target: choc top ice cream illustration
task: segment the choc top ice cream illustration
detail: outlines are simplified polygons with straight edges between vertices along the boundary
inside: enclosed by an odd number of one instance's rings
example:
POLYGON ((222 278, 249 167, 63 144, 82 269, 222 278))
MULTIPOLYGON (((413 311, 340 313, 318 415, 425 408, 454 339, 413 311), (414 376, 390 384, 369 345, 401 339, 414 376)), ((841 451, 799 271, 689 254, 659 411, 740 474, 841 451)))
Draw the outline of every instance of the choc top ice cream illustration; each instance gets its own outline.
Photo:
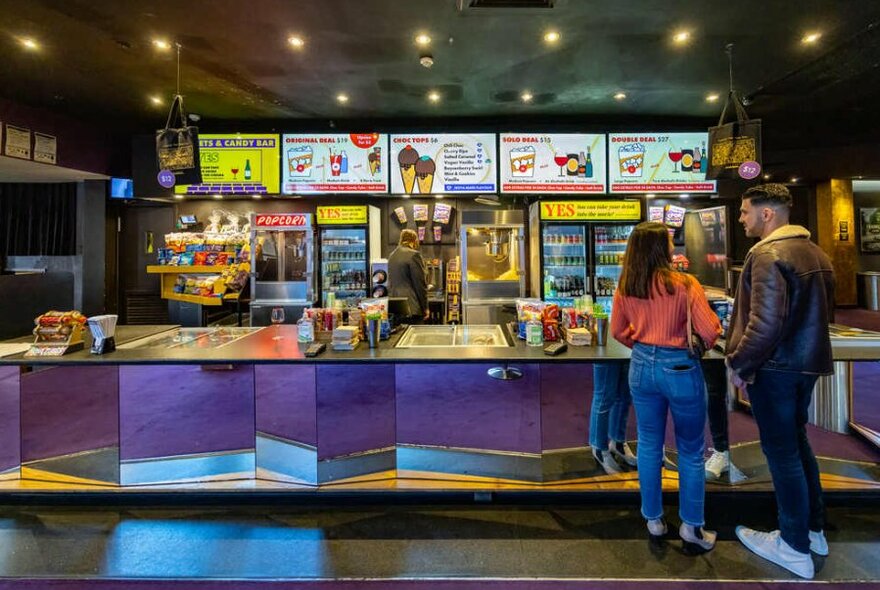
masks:
POLYGON ((415 171, 418 181, 419 192, 423 194, 430 194, 432 188, 434 176, 436 169, 436 163, 428 156, 421 156, 415 165, 415 171))
POLYGON ((536 151, 533 146, 524 146, 510 150, 510 155, 511 177, 534 177, 536 151))
POLYGON ((301 147, 289 148, 287 152, 288 168, 290 176, 295 177, 307 177, 311 176, 313 160, 313 149, 309 146, 299 146, 301 147))
POLYGON ((408 144, 398 155, 398 160, 400 172, 404 187, 404 192, 409 193, 413 193, 416 172, 415 165, 419 158, 418 152, 408 144))
POLYGON ((381 147, 375 147, 372 152, 368 153, 368 162, 371 175, 375 175, 381 172, 381 147))
POLYGON ((619 171, 621 177, 641 177, 643 170, 645 151, 645 146, 640 143, 631 143, 619 147, 618 153, 619 161, 619 171))

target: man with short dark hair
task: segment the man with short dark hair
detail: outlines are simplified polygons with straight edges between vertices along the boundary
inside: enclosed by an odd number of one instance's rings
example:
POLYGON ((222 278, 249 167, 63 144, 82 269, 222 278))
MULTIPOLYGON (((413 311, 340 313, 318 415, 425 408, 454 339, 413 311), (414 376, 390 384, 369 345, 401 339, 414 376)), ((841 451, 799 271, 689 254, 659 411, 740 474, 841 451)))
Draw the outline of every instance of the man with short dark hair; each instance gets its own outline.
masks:
POLYGON ((780 529, 769 533, 759 532, 740 526, 735 533, 748 549, 804 578, 814 577, 814 565, 809 551, 826 556, 829 549, 823 533, 824 511, 818 466, 806 435, 807 412, 818 375, 832 375, 833 367, 828 326, 833 316, 834 275, 830 259, 810 238, 810 233, 804 227, 788 224, 792 198, 783 184, 765 184, 748 189, 743 195, 739 221, 743 224, 747 236, 760 238, 747 255, 737 290, 727 341, 727 364, 733 384, 747 392, 759 430, 762 449, 767 459, 775 489, 780 529))

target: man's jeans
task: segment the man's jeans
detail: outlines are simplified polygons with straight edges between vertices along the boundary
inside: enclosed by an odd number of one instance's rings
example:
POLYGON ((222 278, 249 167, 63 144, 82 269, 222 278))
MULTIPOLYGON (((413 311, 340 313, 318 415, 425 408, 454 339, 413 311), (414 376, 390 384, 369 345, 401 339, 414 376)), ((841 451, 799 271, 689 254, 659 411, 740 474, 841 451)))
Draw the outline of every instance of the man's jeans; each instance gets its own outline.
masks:
POLYGON ((747 392, 760 433, 761 447, 767 459, 774 486, 778 509, 778 519, 782 537, 792 548, 802 553, 810 553, 809 530, 820 531, 824 526, 824 506, 817 462, 806 435, 807 414, 817 376, 798 373, 761 369, 756 372, 754 383, 747 386, 747 392))
POLYGON ((616 442, 626 442, 626 428, 631 400, 628 380, 629 362, 624 362, 593 363, 593 394, 590 418, 590 444, 594 449, 606 451, 609 446, 609 437, 616 442))
POLYGON ((674 426, 679 467, 680 517, 684 523, 697 527, 704 525, 704 498, 705 486, 704 461, 706 410, 706 390, 700 363, 688 356, 687 350, 636 343, 632 351, 629 381, 638 424, 638 466, 643 516, 649 520, 663 516, 661 477, 667 414, 671 413, 674 426))

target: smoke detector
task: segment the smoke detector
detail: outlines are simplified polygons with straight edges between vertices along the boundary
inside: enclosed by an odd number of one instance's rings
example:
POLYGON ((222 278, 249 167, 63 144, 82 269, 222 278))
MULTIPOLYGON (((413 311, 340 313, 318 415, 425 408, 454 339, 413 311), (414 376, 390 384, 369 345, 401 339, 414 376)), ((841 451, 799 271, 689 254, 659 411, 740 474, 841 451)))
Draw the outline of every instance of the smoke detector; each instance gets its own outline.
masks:
POLYGON ((423 67, 430 69, 434 64, 433 57, 429 54, 425 54, 420 57, 419 62, 423 67))

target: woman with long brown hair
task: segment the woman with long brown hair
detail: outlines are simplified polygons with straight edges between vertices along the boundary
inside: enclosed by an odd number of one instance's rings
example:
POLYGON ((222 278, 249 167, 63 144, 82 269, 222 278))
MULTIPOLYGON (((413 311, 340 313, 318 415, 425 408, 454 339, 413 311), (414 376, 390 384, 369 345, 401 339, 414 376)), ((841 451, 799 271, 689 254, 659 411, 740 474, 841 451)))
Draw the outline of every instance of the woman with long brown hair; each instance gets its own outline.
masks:
POLYGON ((706 421, 706 400, 705 385, 699 361, 689 353, 688 307, 694 330, 710 348, 721 333, 720 322, 710 307, 701 287, 694 277, 671 270, 672 245, 667 227, 654 221, 638 224, 629 238, 619 285, 614 296, 610 330, 614 338, 632 349, 629 377, 630 387, 638 424, 638 465, 642 510, 649 533, 654 539, 666 536, 667 528, 663 516, 661 474, 667 414, 671 413, 674 425, 679 469, 680 516, 682 521, 679 532, 688 553, 702 553, 714 548, 716 533, 704 529, 704 428, 706 421))

